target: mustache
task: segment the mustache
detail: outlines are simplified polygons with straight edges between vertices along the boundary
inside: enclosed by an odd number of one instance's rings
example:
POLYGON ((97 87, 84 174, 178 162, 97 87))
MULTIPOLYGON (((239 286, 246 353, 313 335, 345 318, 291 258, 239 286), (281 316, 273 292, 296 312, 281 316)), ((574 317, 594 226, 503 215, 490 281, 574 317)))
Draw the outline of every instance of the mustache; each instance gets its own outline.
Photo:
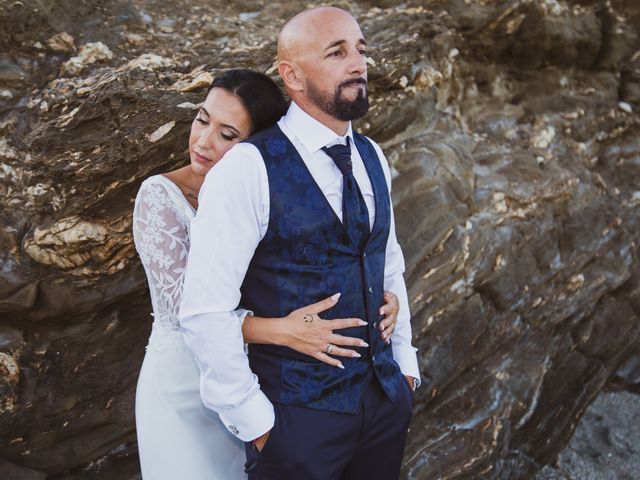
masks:
POLYGON ((355 79, 351 79, 340 83, 338 87, 340 91, 341 90, 346 87, 350 85, 363 84, 361 85, 367 86, 368 84, 367 80, 363 78, 357 78, 355 79))

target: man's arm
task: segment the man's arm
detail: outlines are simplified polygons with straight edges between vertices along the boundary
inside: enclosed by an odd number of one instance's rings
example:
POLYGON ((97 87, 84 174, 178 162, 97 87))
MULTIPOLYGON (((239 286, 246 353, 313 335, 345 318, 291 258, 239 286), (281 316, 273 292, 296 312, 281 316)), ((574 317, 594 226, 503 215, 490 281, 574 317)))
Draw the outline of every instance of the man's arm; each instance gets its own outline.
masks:
POLYGON ((193 353, 201 372, 200 387, 202 400, 205 406, 217 412, 229 431, 244 441, 253 440, 271 429, 274 422, 273 406, 260 389, 257 377, 251 372, 244 349, 241 323, 234 311, 240 300, 240 288, 256 247, 263 236, 268 222, 268 184, 265 166, 256 148, 248 144, 240 144, 233 147, 207 175, 199 195, 199 209, 191 225, 191 243, 184 283, 179 317, 185 341, 193 353))
MULTIPOLYGON (((406 287, 403 275, 405 268, 404 258, 399 244, 396 237, 394 212, 392 203, 391 206, 390 230, 386 248, 386 256, 384 276, 384 289, 392 292, 397 295, 399 303, 399 311, 396 326, 391 336, 393 355, 403 374, 416 379, 416 387, 421 383, 416 350, 412 345, 412 334, 410 321, 411 317, 406 287)), ((391 176, 387 160, 380 148, 375 142, 371 142, 379 156, 388 186, 389 192, 391 192, 391 176)))

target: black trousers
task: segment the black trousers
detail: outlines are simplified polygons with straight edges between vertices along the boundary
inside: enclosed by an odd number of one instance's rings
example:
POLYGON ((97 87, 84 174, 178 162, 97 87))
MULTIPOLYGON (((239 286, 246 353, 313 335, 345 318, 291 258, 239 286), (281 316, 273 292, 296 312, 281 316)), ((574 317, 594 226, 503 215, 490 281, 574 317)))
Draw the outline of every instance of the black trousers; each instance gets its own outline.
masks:
POLYGON ((412 408, 413 394, 403 377, 395 402, 390 401, 374 377, 365 389, 359 411, 355 414, 338 413, 275 403, 275 424, 262 451, 258 453, 251 443, 247 443, 247 462, 245 468, 251 480, 398 480, 412 408))

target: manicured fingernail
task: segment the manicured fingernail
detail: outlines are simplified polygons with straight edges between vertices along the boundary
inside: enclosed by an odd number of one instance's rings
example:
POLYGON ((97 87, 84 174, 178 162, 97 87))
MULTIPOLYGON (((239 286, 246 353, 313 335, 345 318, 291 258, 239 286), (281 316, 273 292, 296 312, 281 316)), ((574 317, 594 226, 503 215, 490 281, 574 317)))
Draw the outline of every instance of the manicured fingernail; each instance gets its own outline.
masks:
POLYGON ((353 351, 352 353, 352 357, 356 358, 360 358, 362 356, 357 352, 353 351))
POLYGON ((386 334, 384 333, 381 334, 382 339, 386 339, 386 334))
POLYGON ((332 294, 331 299, 332 301, 336 301, 340 298, 341 294, 342 293, 337 293, 333 295, 332 294))
POLYGON ((380 316, 381 315, 384 315, 384 311, 382 307, 379 311, 380 316))
POLYGON ((340 368, 343 369, 345 368, 343 364, 339 363, 341 364, 337 365, 339 369, 340 368))
POLYGON ((386 339, 385 342, 386 344, 390 344, 390 339, 386 339))
POLYGON ((382 332, 386 327, 386 325, 380 324, 379 327, 380 331, 382 332))
POLYGON ((369 345, 369 344, 363 341, 361 341, 360 344, 361 347, 368 347, 369 345))
POLYGON ((365 326, 369 324, 366 321, 360 320, 359 323, 360 326, 365 326))

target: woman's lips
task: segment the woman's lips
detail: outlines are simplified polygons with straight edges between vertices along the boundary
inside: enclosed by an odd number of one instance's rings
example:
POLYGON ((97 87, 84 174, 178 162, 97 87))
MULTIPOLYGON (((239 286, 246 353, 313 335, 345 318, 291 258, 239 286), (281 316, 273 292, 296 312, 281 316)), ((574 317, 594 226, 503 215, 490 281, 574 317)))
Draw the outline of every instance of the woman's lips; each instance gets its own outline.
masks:
POLYGON ((196 152, 194 152, 194 156, 196 160, 197 161, 202 164, 204 165, 208 165, 212 163, 212 160, 196 152))

